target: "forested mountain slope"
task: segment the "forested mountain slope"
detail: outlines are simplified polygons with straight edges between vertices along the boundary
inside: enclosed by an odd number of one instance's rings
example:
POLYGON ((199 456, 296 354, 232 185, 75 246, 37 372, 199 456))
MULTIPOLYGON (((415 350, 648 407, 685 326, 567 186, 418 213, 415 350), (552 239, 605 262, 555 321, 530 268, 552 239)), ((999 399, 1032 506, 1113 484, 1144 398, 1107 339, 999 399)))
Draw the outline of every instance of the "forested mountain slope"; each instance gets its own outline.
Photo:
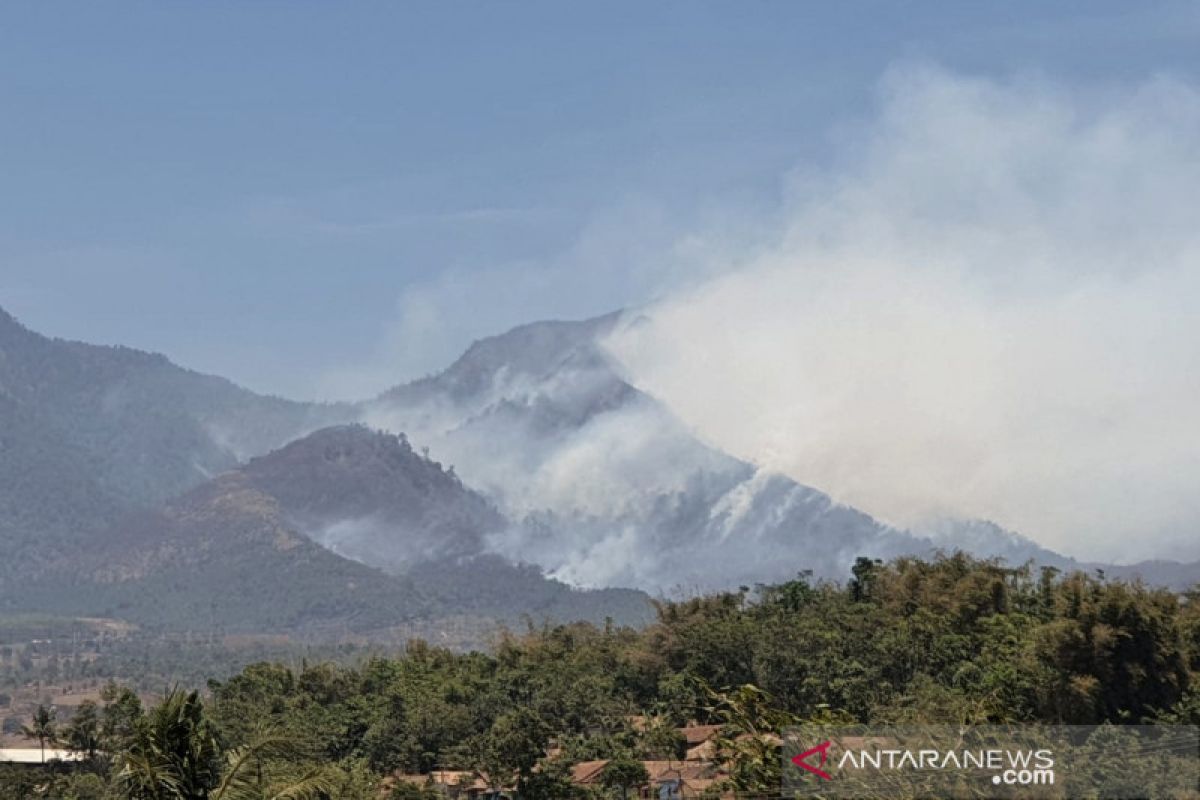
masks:
POLYGON ((526 613, 536 618, 615 618, 634 623, 650 616, 648 598, 633 591, 582 592, 545 578, 539 572, 484 555, 482 537, 506 523, 488 503, 435 463, 414 452, 405 439, 355 426, 341 426, 317 432, 215 478, 154 510, 130 512, 79 546, 65 551, 36 573, 15 580, 9 607, 122 618, 154 627, 238 631, 282 631, 325 636, 369 632, 381 634, 398 625, 468 612, 503 621, 526 613), (338 551, 366 547, 392 555, 384 570, 341 555, 338 551))
MULTIPOLYGON (((313 429, 350 416, 349 406, 305 404, 256 395, 225 380, 179 368, 164 357, 122 347, 106 347, 48 338, 28 330, 0 309, 0 522, 6 544, 38 561, 57 548, 71 546, 111 522, 123 511, 156 505, 237 464, 240 459, 269 450, 313 429)), ((12 568, 20 562, 3 558, 0 562, 12 568)))

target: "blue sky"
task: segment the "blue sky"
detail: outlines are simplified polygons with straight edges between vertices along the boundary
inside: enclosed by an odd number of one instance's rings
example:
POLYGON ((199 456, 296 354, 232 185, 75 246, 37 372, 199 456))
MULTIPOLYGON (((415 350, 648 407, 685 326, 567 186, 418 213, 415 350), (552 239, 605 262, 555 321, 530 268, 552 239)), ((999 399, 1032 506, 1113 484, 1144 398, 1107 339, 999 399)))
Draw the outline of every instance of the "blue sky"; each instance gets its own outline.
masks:
POLYGON ((7 3, 0 20, 0 303, 32 327, 49 334, 161 351, 187 366, 223 374, 255 389, 302 397, 346 397, 372 392, 439 366, 473 339, 537 317, 580 317, 648 300, 689 268, 686 233, 716 225, 748 230, 774 213, 784 176, 807 165, 827 167, 842 137, 871 115, 881 75, 896 62, 929 61, 955 73, 988 76, 1040 73, 1085 93, 1166 73, 1192 81, 1200 65, 1200 11, 1192 4, 1074 3, 611 3, 159 3, 7 3), (649 265, 672 261, 671 280, 649 265))

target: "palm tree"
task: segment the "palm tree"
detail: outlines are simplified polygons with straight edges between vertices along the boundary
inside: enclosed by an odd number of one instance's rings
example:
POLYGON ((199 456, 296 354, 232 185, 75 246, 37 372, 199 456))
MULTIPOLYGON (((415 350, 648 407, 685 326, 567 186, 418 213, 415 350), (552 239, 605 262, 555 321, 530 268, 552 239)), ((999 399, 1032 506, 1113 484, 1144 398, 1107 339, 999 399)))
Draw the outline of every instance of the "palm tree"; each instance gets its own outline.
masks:
POLYGON ((330 791, 330 783, 323 769, 310 769, 299 777, 281 776, 275 766, 281 761, 297 759, 302 749, 293 737, 280 734, 261 734, 244 747, 234 749, 222 757, 214 729, 205 716, 198 693, 174 689, 148 714, 138 722, 130 745, 121 758, 118 782, 129 800, 316 800, 330 791))
POLYGON ((198 693, 172 689, 155 708, 136 722, 128 746, 122 756, 118 780, 130 800, 207 800, 209 793, 219 782, 220 754, 215 731, 205 717, 198 693))
POLYGON ((79 754, 89 762, 94 762, 101 745, 100 717, 96 703, 90 700, 86 700, 80 705, 66 729, 64 738, 71 750, 79 754))
POLYGON ((56 713, 53 708, 48 709, 43 705, 39 705, 36 711, 31 726, 22 726, 21 733, 28 738, 39 740, 41 754, 41 762, 45 765, 45 748, 47 743, 53 744, 57 742, 57 732, 56 713))
POLYGON ((782 741, 778 733, 785 728, 799 724, 798 717, 774 706, 770 694, 750 683, 725 692, 717 692, 701 681, 701 686, 713 704, 705 708, 711 717, 723 724, 713 740, 720 760, 728 773, 727 782, 736 793, 763 795, 778 792, 782 779, 782 741))
POLYGON ((269 766, 272 761, 293 761, 302 755, 302 749, 294 737, 283 734, 268 734, 258 735, 250 744, 233 750, 227 755, 224 776, 218 786, 209 796, 209 800, 318 800, 332 791, 332 785, 325 767, 313 767, 298 777, 288 775, 272 778, 269 766))

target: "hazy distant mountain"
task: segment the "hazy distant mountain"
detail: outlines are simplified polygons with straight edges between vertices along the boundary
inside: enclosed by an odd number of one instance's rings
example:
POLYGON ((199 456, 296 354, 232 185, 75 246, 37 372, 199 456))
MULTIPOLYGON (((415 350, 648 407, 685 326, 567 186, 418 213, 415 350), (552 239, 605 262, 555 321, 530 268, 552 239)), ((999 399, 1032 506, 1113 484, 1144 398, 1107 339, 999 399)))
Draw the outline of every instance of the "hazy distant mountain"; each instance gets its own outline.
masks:
POLYGON ((86 449, 75 444, 68 435, 45 425, 35 410, 19 404, 5 392, 0 383, 0 555, 0 588, 7 574, 35 569, 47 558, 119 516, 128 507, 126 501, 97 477, 99 458, 86 449))
POLYGON ((505 523, 489 504, 436 464, 415 453, 404 439, 356 426, 324 429, 201 485, 158 510, 132 513, 72 552, 65 552, 34 581, 21 583, 23 602, 66 613, 112 615, 155 626, 204 628, 212 624, 226 630, 324 632, 377 631, 415 620, 473 613, 497 619, 520 616, 640 621, 650 614, 648 598, 635 592, 581 592, 545 578, 537 571, 498 561, 481 552, 482 536, 505 523), (367 531, 358 539, 348 533, 336 544, 346 549, 369 548, 387 571, 338 554, 324 539, 331 528, 367 531))
POLYGON ((634 592, 583 593, 546 579, 537 571, 482 552, 480 541, 506 522, 490 504, 402 441, 353 428, 324 429, 265 458, 253 458, 332 423, 352 420, 360 413, 352 404, 305 404, 256 395, 222 379, 181 369, 158 354, 51 339, 34 333, 0 310, 0 608, 114 614, 153 624, 204 628, 209 622, 244 629, 331 625, 361 629, 423 616, 459 613, 635 620, 648 616, 647 598, 634 592), (420 559, 428 561, 414 578, 396 576, 420 559), (228 472, 249 457, 244 469, 228 472))
POLYGON ((501 531, 508 523, 490 503, 436 463, 414 452, 406 438, 372 432, 362 426, 341 426, 320 430, 266 456, 252 459, 234 475, 249 486, 276 499, 288 523, 328 549, 394 573, 403 572, 415 562, 482 554, 486 535, 501 531))
POLYGON ((791 578, 806 568, 827 576, 842 576, 858 554, 882 557, 930 551, 930 542, 884 525, 782 475, 758 469, 702 444, 661 404, 624 381, 602 346, 603 337, 623 320, 616 314, 578 323, 552 322, 530 324, 479 342, 442 373, 386 392, 368 407, 365 418, 373 425, 406 432, 441 460, 452 464, 468 483, 488 494, 517 524, 488 540, 493 551, 541 565, 553 574, 584 585, 631 585, 654 590, 708 588, 791 578))
POLYGON ((1038 567, 1047 566, 1063 571, 1082 570, 1088 572, 1101 572, 1110 577, 1132 580, 1140 579, 1148 583, 1182 590, 1190 588, 1200 582, 1200 562, 1183 563, 1161 560, 1148 560, 1126 565, 1079 561, 1043 547, 1026 537, 988 521, 945 519, 933 523, 921 529, 939 548, 948 551, 958 549, 983 558, 998 558, 1013 566, 1031 562, 1038 567))
MULTIPOLYGON (((372 630, 450 614, 636 620, 648 613, 645 594, 619 589, 581 593, 566 585, 691 591, 787 579, 804 570, 840 579, 860 554, 879 558, 961 548, 983 556, 1089 569, 988 522, 951 522, 917 534, 895 529, 792 480, 723 454, 696 438, 660 403, 628 383, 603 347, 607 334, 630 321, 616 314, 581 322, 538 322, 477 342, 446 370, 359 404, 307 404, 256 395, 222 379, 187 371, 159 355, 45 338, 0 311, 0 608, 116 615, 165 626, 204 627, 208 622, 241 629, 372 630), (388 436, 346 423, 358 421, 404 436, 388 436)), ((1184 586, 1200 575, 1197 565, 1151 562, 1101 569, 1184 586)))
MULTIPOLYGON (((18 548, 29 558, 38 558, 108 524, 124 511, 155 505, 237 464, 243 458, 269 450, 318 427, 349 418, 354 413, 349 406, 303 404, 256 395, 225 380, 177 367, 162 356, 121 347, 105 347, 47 338, 26 329, 0 309, 0 527, 6 547, 18 548)), ((22 561, 0 558, 0 580, 7 567, 21 568, 22 561)))
MULTIPOLYGON (((1062 569, 1091 568, 986 521, 947 520, 915 533, 895 529, 780 474, 757 468, 705 445, 662 405, 627 382, 603 345, 614 328, 639 321, 614 313, 586 322, 537 322, 476 342, 444 372, 392 389, 365 406, 364 417, 374 426, 405 431, 492 499, 516 524, 487 539, 493 551, 534 563, 571 582, 586 585, 631 585, 653 590, 693 590, 791 578, 803 569, 820 576, 844 578, 856 556, 888 557, 959 549, 1019 565, 1029 561, 1062 569)), ((1200 565, 1148 562, 1128 567, 1109 567, 1109 573, 1181 586, 1200 579, 1200 565)))
POLYGON ((920 529, 935 545, 944 550, 960 549, 982 558, 999 558, 1010 564, 1019 565, 1029 561, 1062 569, 1069 569, 1078 566, 1073 560, 1039 545, 1030 539, 989 521, 946 518, 933 521, 920 529))

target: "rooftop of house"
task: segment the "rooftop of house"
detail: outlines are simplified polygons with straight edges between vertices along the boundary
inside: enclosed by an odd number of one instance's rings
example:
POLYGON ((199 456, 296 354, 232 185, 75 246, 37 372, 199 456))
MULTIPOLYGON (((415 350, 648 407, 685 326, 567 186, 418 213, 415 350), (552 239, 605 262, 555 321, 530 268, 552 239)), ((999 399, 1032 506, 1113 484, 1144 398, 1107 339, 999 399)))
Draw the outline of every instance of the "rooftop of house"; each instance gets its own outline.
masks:
POLYGON ((685 738, 689 747, 693 747, 707 741, 717 735, 721 727, 720 725, 690 725, 677 729, 685 738))
POLYGON ((677 760, 661 761, 642 761, 653 784, 668 780, 691 780, 710 777, 715 773, 712 765, 692 762, 682 762, 677 760))
POLYGON ((711 740, 708 740, 687 749, 685 759, 688 761, 708 761, 712 760, 716 757, 717 751, 716 743, 711 740))
POLYGON ((571 768, 571 779, 574 784, 591 784, 597 782, 602 770, 609 760, 594 760, 577 763, 571 768))
POLYGON ((394 774, 393 778, 397 781, 419 785, 430 783, 441 786, 483 790, 488 788, 486 782, 474 772, 467 770, 436 770, 427 774, 394 774))
MULTIPOLYGON (((649 777, 649 783, 654 784, 672 780, 682 780, 689 783, 713 777, 714 771, 713 765, 693 762, 684 762, 676 760, 649 760, 640 762, 645 768, 649 777)), ((572 769, 571 780, 579 786, 597 783, 608 760, 594 760, 577 763, 572 769)))

